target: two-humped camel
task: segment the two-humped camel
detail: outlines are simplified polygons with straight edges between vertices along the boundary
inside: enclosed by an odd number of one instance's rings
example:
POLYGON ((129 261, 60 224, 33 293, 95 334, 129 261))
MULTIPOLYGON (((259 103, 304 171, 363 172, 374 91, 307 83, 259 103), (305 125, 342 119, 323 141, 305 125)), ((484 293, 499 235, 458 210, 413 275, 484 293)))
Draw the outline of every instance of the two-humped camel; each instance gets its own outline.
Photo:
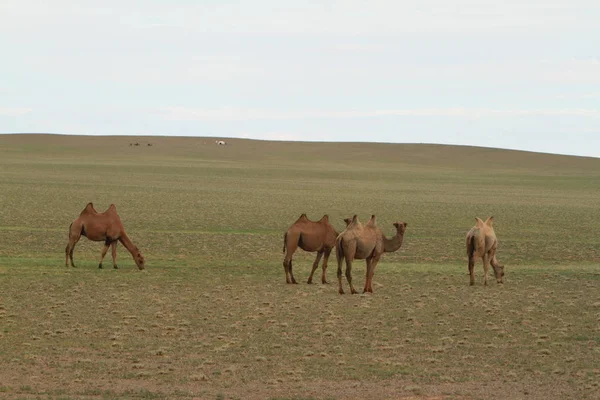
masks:
POLYGON ((372 285, 372 280, 375 268, 381 257, 384 252, 393 252, 397 250, 401 247, 406 229, 408 223, 402 222, 396 222, 393 224, 396 229, 396 235, 390 239, 386 238, 381 229, 377 227, 375 214, 374 214, 365 226, 359 222, 355 214, 353 219, 343 232, 336 238, 336 255, 338 266, 337 274, 339 286, 339 294, 345 294, 342 285, 342 260, 345 259, 346 263, 346 267, 345 274, 352 294, 357 293, 352 284, 352 277, 351 275, 352 263, 354 259, 365 259, 367 268, 364 292, 373 292, 372 285))
POLYGON ((144 270, 144 258, 138 249, 131 241, 126 234, 120 218, 116 211, 116 207, 113 203, 104 213, 98 213, 94 208, 93 204, 89 202, 76 220, 74 220, 69 229, 69 241, 65 251, 66 253, 66 261, 65 266, 68 266, 70 260, 71 266, 75 267, 73 260, 73 252, 75 245, 79 240, 82 235, 93 241, 104 241, 104 246, 98 268, 102 268, 102 263, 109 247, 112 246, 112 250, 113 268, 118 268, 116 262, 116 251, 117 241, 121 242, 131 254, 136 264, 140 270, 144 270))
MULTIPOLYGON (((310 275, 307 281, 308 285, 312 283, 313 275, 323 255, 322 274, 322 283, 326 285, 326 272, 328 259, 333 248, 338 234, 329 221, 328 215, 324 215, 320 220, 315 222, 308 219, 306 214, 302 214, 295 223, 291 225, 284 235, 283 250, 285 254, 283 265, 286 277, 286 283, 297 283, 293 275, 292 268, 292 258, 294 253, 298 247, 309 252, 318 252, 312 267, 310 275)), ((350 219, 345 219, 346 224, 350 223, 350 219)))
POLYGON ((468 231, 466 238, 466 244, 468 259, 468 266, 470 277, 470 285, 474 285, 475 281, 474 276, 475 257, 482 258, 484 270, 484 285, 487 285, 487 281, 489 266, 491 264, 494 271, 497 283, 503 283, 504 267, 499 264, 495 256, 497 249, 498 242, 493 227, 494 216, 491 216, 484 223, 480 218, 476 218, 476 225, 468 231))

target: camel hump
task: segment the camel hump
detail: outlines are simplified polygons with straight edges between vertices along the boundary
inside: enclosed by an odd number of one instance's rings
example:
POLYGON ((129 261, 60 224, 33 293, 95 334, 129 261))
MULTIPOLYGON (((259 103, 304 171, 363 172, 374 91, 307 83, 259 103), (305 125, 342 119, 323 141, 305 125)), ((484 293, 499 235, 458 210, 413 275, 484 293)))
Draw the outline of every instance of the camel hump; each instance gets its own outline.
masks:
POLYGON ((490 216, 485 222, 486 225, 490 227, 493 227, 494 217, 492 216, 490 216))
POLYGON ((367 225, 376 226, 376 216, 374 215, 372 215, 370 219, 367 224, 367 225))
POLYGON ((356 214, 355 214, 352 219, 351 222, 355 224, 358 223, 358 218, 356 214))
POLYGON ((96 213, 96 211, 94 207, 92 202, 89 202, 86 206, 82 211, 80 214, 81 215, 87 214, 88 213, 92 213, 92 214, 96 213))
POLYGON ((302 213, 301 215, 296 222, 300 222, 304 221, 304 222, 308 221, 308 219, 306 213, 302 213))
POLYGON ((329 222, 329 216, 326 214, 321 218, 320 222, 329 222))
POLYGON ((110 204, 109 209, 108 207, 107 211, 116 211, 116 205, 114 204, 110 204))
POLYGON ((477 217, 475 218, 476 220, 476 227, 481 228, 486 224, 479 218, 477 217))

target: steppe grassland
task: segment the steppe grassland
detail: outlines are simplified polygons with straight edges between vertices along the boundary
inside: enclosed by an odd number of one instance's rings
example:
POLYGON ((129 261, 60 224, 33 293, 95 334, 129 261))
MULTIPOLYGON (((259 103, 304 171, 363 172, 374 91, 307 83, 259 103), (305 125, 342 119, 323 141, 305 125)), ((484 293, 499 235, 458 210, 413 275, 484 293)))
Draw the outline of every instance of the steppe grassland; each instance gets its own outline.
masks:
MULTIPOLYGON (((217 146, 211 138, 146 138, 0 135, 0 288, 0 360, 5 367, 0 374, 0 393, 12 397, 57 397, 345 398, 368 394, 374 398, 398 396, 445 396, 449 398, 566 397, 591 398, 598 395, 600 344, 600 214, 597 207, 600 184, 600 160, 474 148, 425 145, 296 143, 230 140, 228 146, 217 146), (394 220, 409 222, 403 249, 385 256, 375 272, 374 296, 339 296, 334 285, 286 285, 282 265, 283 231, 304 211, 314 220, 328 213, 333 224, 341 231, 342 219, 356 213, 365 222, 374 213, 386 233, 392 235, 394 220), (115 202, 132 240, 143 250, 149 268, 139 273, 124 248, 119 246, 119 271, 96 269, 101 245, 82 240, 75 249, 76 270, 63 267, 68 225, 90 200, 101 210, 115 202), (477 286, 469 288, 463 237, 476 217, 494 215, 500 243, 499 260, 506 265, 506 285, 481 287, 482 267, 476 264, 477 286)), ((298 252, 294 258, 295 276, 305 282, 314 255, 298 252)), ((364 280, 364 262, 357 262, 353 272, 359 288, 364 280)), ((336 263, 332 256, 327 278, 335 283, 336 263)))

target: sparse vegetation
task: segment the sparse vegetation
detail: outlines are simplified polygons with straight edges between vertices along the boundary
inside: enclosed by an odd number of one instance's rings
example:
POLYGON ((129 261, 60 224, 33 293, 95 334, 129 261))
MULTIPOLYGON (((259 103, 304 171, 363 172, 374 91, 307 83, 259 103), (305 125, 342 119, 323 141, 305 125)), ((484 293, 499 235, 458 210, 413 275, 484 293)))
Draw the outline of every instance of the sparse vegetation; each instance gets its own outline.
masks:
MULTIPOLYGON (((0 395, 10 398, 173 398, 241 399, 394 397, 466 399, 513 398, 598 398, 600 375, 600 215, 597 204, 600 185, 600 160, 485 149, 426 145, 290 143, 231 140, 232 146, 218 146, 206 138, 152 138, 152 146, 130 147, 131 138, 0 135, 0 365, 0 395), (303 211, 313 220, 327 213, 333 226, 340 232, 348 215, 357 214, 364 219, 375 213, 386 236, 394 233, 392 222, 402 220, 410 224, 401 251, 386 254, 373 278, 374 295, 339 296, 336 285, 305 284, 315 254, 298 251, 294 258, 294 271, 302 283, 288 286, 282 278, 282 234, 303 211), (120 270, 96 268, 102 244, 81 240, 76 255, 78 268, 64 268, 64 251, 69 225, 90 200, 102 210, 114 202, 131 238, 146 256, 146 270, 140 272, 128 256, 119 257, 120 270), (498 255, 505 267, 505 284, 482 285, 482 265, 475 264, 476 286, 469 287, 464 239, 476 216, 494 215, 499 244, 498 255), (487 161, 484 174, 470 166, 487 161)), ((353 274, 358 287, 364 283, 364 263, 356 263, 353 274)))

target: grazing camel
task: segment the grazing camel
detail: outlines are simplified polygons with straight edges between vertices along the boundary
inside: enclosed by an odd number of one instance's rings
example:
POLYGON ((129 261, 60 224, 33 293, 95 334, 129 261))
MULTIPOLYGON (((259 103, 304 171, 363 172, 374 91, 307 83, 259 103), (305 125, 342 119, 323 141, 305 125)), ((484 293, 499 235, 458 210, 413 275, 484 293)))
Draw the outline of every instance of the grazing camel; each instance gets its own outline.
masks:
MULTIPOLYGON (((326 272, 328 259, 332 250, 335 245, 335 241, 338 234, 329 221, 328 215, 324 215, 318 222, 311 221, 307 218, 306 214, 302 214, 294 224, 293 223, 284 235, 283 251, 285 254, 283 264, 286 277, 286 283, 297 283, 293 275, 292 268, 292 258, 294 253, 298 247, 309 252, 317 252, 316 258, 313 264, 311 273, 307 281, 308 285, 312 283, 313 274, 317 268, 322 256, 324 255, 322 267, 322 283, 326 285, 326 272)), ((345 219, 346 224, 350 223, 351 219, 345 219)))
POLYGON ((396 222, 393 224, 396 229, 396 235, 390 239, 386 238, 380 228, 377 227, 375 215, 364 225, 359 222, 355 214, 352 221, 342 233, 336 238, 336 255, 338 266, 337 274, 339 286, 339 294, 345 294, 342 285, 342 260, 345 259, 346 263, 346 268, 345 273, 352 295, 357 293, 352 284, 352 277, 351 275, 352 263, 354 259, 365 259, 367 268, 364 292, 373 292, 372 285, 372 280, 375 268, 381 257, 384 252, 392 252, 396 251, 401 247, 406 229, 408 223, 402 222, 396 222))
POLYGON ((476 257, 481 257, 483 261, 484 273, 484 285, 487 285, 487 281, 489 266, 491 264, 494 271, 497 283, 503 283, 504 267, 499 264, 495 256, 497 249, 498 242, 493 227, 494 216, 491 216, 484 223, 480 218, 476 218, 476 225, 468 231, 466 238, 466 243, 468 259, 468 266, 470 277, 470 285, 474 285, 474 266, 476 257))
POLYGON ((116 258, 116 252, 117 240, 121 242, 131 254, 136 264, 140 270, 144 270, 144 258, 136 246, 131 242, 126 233, 120 218, 117 213, 115 205, 111 204, 109 208, 103 213, 98 213, 94 208, 93 204, 89 202, 76 220, 74 220, 69 229, 69 241, 65 251, 66 253, 66 261, 65 266, 68 267, 69 259, 72 267, 75 267, 73 260, 73 252, 75 245, 79 240, 82 235, 93 241, 104 241, 105 245, 102 251, 99 268, 102 268, 102 263, 109 247, 112 247, 113 268, 117 269, 116 258))

